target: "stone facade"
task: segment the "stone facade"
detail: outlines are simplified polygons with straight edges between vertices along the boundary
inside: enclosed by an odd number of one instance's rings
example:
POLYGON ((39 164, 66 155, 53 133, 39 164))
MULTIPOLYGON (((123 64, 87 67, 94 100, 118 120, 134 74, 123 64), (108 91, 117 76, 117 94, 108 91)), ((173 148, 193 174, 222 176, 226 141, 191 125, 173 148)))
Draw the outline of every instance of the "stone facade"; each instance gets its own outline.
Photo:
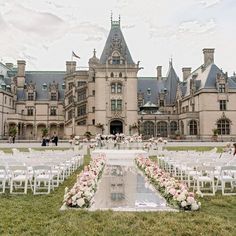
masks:
POLYGON ((165 78, 162 74, 162 66, 157 66, 157 77, 138 77, 139 63, 134 63, 120 28, 120 21, 111 21, 111 28, 100 59, 97 58, 95 49, 88 63, 88 69, 78 69, 75 61, 66 61, 66 71, 25 71, 26 61, 18 60, 16 68, 10 63, 4 65, 0 62, 0 102, 1 106, 0 113, 1 120, 0 125, 0 139, 8 138, 10 127, 17 127, 17 139, 35 139, 40 140, 42 136, 42 129, 47 128, 49 137, 56 133, 60 139, 68 138, 72 135, 84 135, 87 131, 94 135, 98 133, 108 134, 123 133, 129 135, 140 132, 146 138, 161 136, 173 138, 178 138, 210 140, 214 132, 218 134, 218 140, 236 140, 236 126, 235 122, 236 112, 236 76, 229 76, 217 67, 214 63, 214 49, 203 49, 203 64, 192 72, 190 67, 184 67, 181 82, 175 71, 171 60, 169 64, 169 69, 165 78))

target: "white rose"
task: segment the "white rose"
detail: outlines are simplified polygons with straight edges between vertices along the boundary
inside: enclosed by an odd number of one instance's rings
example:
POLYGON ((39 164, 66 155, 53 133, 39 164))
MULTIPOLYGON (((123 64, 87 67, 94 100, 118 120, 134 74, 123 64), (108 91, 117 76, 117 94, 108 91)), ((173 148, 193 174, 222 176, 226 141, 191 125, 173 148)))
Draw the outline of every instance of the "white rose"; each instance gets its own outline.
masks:
POLYGON ((181 207, 183 207, 183 208, 187 206, 187 202, 186 201, 182 201, 181 203, 181 207))
POLYGON ((198 210, 199 208, 199 206, 196 202, 191 205, 191 210, 194 211, 198 210))
POLYGON ((76 202, 79 207, 82 207, 85 203, 84 199, 82 198, 81 198, 76 201, 76 202))

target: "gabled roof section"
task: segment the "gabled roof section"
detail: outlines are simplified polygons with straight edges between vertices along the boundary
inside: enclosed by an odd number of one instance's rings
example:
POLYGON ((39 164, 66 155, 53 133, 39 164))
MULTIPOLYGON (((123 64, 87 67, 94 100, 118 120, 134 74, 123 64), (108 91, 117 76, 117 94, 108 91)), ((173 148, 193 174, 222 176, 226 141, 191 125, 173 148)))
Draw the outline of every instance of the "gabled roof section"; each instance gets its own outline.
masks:
POLYGON ((174 104, 176 99, 176 95, 178 83, 179 83, 179 79, 173 67, 172 60, 169 63, 169 69, 167 75, 167 77, 165 83, 165 88, 167 93, 166 94, 166 103, 167 105, 174 104))
MULTIPOLYGON (((48 88, 49 86, 50 82, 52 84, 53 82, 58 83, 59 101, 62 101, 64 98, 64 90, 62 89, 62 85, 64 82, 65 72, 61 71, 26 71, 25 78, 25 82, 28 83, 34 83, 36 88, 36 100, 50 100, 49 93, 48 89, 43 91, 42 86, 45 82, 46 83, 48 88)), ((25 91, 19 91, 17 95, 17 99, 20 100, 24 100, 26 97, 25 91)))
POLYGON ((128 64, 135 64, 132 58, 125 40, 120 27, 120 19, 119 17, 119 21, 113 21, 111 18, 111 28, 104 48, 100 59, 100 63, 105 65, 109 57, 111 57, 113 52, 118 51, 120 55, 127 63, 128 64))

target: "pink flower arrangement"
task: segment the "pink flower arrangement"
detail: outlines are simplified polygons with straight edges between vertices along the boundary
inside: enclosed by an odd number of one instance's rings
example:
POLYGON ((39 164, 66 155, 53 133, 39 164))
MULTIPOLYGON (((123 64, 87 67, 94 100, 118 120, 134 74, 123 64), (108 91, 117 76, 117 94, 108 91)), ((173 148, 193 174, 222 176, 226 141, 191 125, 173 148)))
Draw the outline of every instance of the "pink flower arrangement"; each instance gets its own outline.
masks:
POLYGON ((105 165, 105 157, 103 156, 99 156, 94 158, 90 162, 88 166, 85 166, 83 171, 77 176, 77 180, 73 187, 68 191, 68 188, 65 189, 65 191, 63 203, 63 207, 66 208, 70 207, 79 208, 87 208, 91 205, 92 201, 92 199, 96 191, 97 187, 97 183, 101 175, 105 165))
POLYGON ((179 207, 180 209, 187 210, 197 210, 201 207, 201 203, 196 201, 195 197, 193 192, 190 192, 186 184, 178 180, 173 177, 168 173, 159 168, 159 167, 156 162, 151 161, 149 158, 139 157, 136 158, 136 163, 139 168, 143 171, 150 181, 167 200, 170 204, 179 207))

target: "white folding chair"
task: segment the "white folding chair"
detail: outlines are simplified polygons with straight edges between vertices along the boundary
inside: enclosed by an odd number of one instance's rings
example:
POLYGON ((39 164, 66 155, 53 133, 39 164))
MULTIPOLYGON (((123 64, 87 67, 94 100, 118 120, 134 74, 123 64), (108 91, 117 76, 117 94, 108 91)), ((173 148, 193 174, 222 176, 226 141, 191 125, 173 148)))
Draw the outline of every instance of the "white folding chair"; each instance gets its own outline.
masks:
POLYGON ((204 195, 213 196, 215 195, 215 176, 214 174, 215 168, 211 166, 206 166, 202 165, 197 167, 197 175, 193 177, 194 181, 194 191, 195 189, 195 185, 197 182, 197 194, 204 196, 204 195), (211 192, 207 192, 204 190, 212 190, 212 194, 211 192), (207 186, 208 185, 210 186, 207 186))
POLYGON ((28 183, 29 181, 31 186, 31 180, 29 177, 28 169, 27 166, 21 165, 13 165, 15 166, 10 166, 8 167, 10 175, 10 193, 13 194, 27 194, 27 191, 28 183), (14 189, 16 190, 20 189, 24 189, 24 192, 16 191, 14 193, 14 189))
POLYGON ((51 190, 52 188, 53 190, 53 186, 52 179, 53 181, 52 168, 49 166, 44 165, 41 165, 37 166, 33 166, 33 179, 34 183, 33 188, 33 194, 49 194, 51 190), (37 191, 38 190, 40 191, 37 191), (45 191, 46 190, 48 191, 45 191))
POLYGON ((8 182, 8 177, 6 167, 2 165, 0 167, 0 187, 2 190, 0 193, 5 193, 5 188, 7 180, 8 182))
POLYGON ((236 166, 225 166, 221 167, 220 175, 218 176, 217 185, 217 190, 219 187, 219 183, 221 182, 222 195, 236 195, 236 192, 233 192, 234 188, 236 188, 236 166), (230 187, 226 187, 226 183, 229 183, 230 187), (230 192, 225 192, 225 190, 230 190, 230 192))

